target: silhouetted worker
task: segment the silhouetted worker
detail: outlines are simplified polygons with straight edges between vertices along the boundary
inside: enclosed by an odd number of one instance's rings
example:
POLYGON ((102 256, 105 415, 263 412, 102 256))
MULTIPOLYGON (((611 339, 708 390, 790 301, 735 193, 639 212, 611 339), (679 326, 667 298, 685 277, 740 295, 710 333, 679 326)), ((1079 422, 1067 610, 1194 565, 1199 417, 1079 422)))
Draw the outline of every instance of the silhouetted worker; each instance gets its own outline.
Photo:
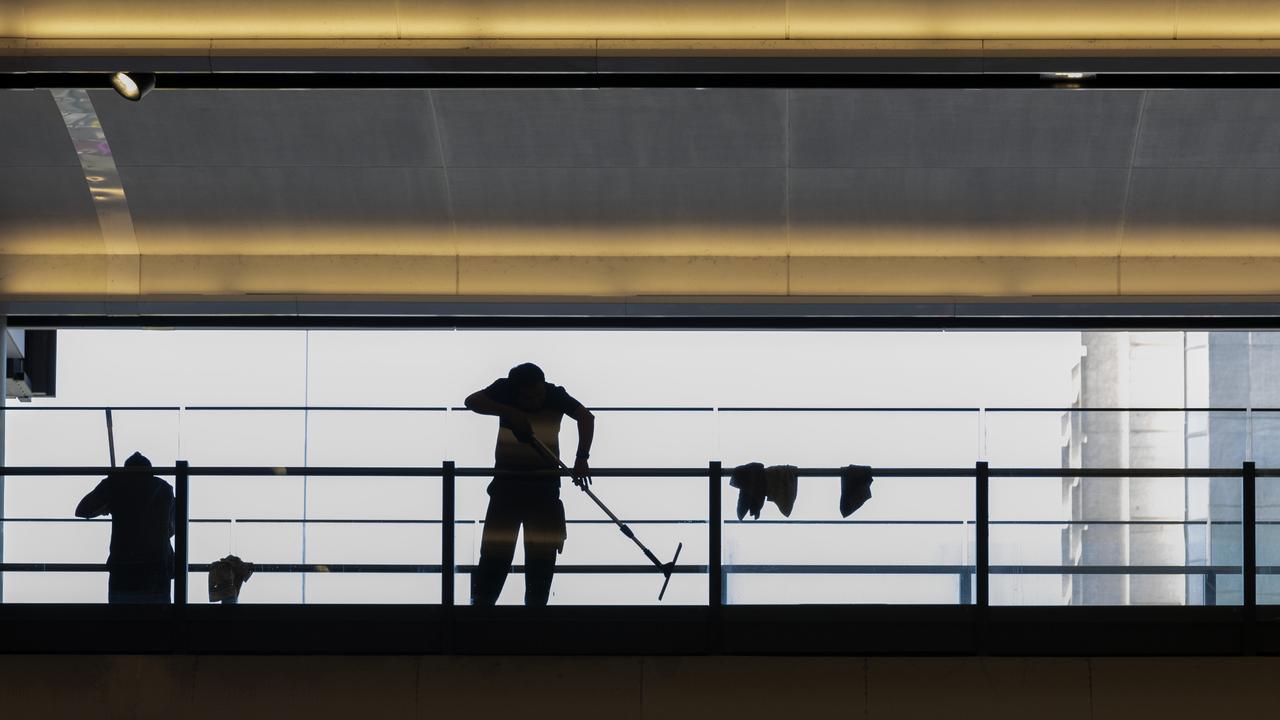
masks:
POLYGON ((529 442, 534 436, 558 455, 558 434, 563 416, 567 415, 578 423, 578 446, 574 468, 574 484, 590 483, 588 459, 594 431, 594 416, 561 387, 546 382, 543 370, 529 362, 512 368, 508 376, 467 397, 465 406, 476 413, 500 417, 495 454, 495 476, 488 489, 490 500, 485 521, 478 567, 473 579, 472 596, 474 605, 494 606, 510 571, 519 529, 524 526, 526 606, 544 606, 548 600, 558 551, 562 550, 566 535, 564 507, 559 497, 560 477, 529 472, 554 468, 555 464, 538 452, 529 442))
MULTIPOLYGON (((169 540, 175 533, 173 490, 168 483, 158 477, 123 473, 111 473, 80 501, 75 511, 76 517, 89 518, 110 514, 112 518, 110 552, 107 562, 109 574, 108 603, 170 603, 170 582, 174 573, 174 552, 169 540)), ((151 467, 151 461, 136 451, 124 463, 125 468, 151 467)))

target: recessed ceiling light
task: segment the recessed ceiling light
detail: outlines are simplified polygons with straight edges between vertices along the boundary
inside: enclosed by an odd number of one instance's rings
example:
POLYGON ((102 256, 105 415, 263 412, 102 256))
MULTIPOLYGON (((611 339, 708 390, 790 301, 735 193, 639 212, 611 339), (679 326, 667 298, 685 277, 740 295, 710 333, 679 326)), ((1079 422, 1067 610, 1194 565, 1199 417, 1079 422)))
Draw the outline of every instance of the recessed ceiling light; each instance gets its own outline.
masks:
POLYGON ((1041 73, 1041 79, 1052 80, 1073 80, 1090 79, 1096 77, 1094 74, 1081 72, 1053 72, 1051 73, 1041 73))
POLYGON ((156 76, 151 73, 136 73, 124 71, 118 71, 111 76, 111 83, 114 89, 124 98, 131 101, 139 101, 155 87, 156 76))

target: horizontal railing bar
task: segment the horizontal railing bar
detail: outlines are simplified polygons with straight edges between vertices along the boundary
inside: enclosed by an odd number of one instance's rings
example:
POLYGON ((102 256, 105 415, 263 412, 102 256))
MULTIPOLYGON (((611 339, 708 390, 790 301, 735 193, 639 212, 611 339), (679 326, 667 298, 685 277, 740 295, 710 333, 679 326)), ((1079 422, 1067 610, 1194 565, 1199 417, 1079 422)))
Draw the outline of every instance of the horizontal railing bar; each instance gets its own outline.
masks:
MULTIPOLYGON (((443 466, 390 467, 385 466, 192 466, 183 470, 188 476, 227 476, 250 477, 280 476, 393 477, 441 477, 443 466)), ((990 477, 1032 478, 1101 477, 1160 477, 1177 478, 1200 477, 1242 477, 1242 468, 1205 468, 1191 469, 1167 468, 989 468, 990 477)), ((169 466, 124 468, 73 466, 11 466, 0 468, 0 476, 102 476, 115 473, 122 474, 174 476, 178 468, 169 466)), ((591 470, 594 477, 643 478, 674 477, 707 477, 707 468, 604 468, 591 470)), ((974 467, 948 468, 897 467, 893 468, 870 468, 871 474, 876 477, 917 478, 974 477, 974 467)), ((838 477, 844 472, 842 468, 798 468, 798 477, 838 477)), ((490 477, 496 474, 493 467, 456 468, 458 477, 490 477)), ((560 470, 503 471, 504 474, 538 475, 568 477, 572 472, 560 470)), ((1258 469, 1258 476, 1280 476, 1280 469, 1258 469)))
MULTIPOLYGON (((342 574, 419 574, 440 573, 444 567, 439 564, 368 564, 348 563, 342 564, 304 563, 253 563, 253 573, 319 573, 342 574)), ((0 572, 109 572, 104 563, 1 563, 0 572)), ((653 574, 661 571, 651 565, 635 565, 582 564, 578 565, 557 565, 556 574, 653 574)), ((689 564, 676 566, 672 572, 679 574, 692 574, 707 573, 706 565, 689 564)), ((209 572, 210 563, 191 563, 188 572, 209 572)), ((472 573, 477 569, 477 565, 457 565, 457 572, 472 573)), ((512 565, 512 572, 525 572, 524 565, 512 565)))
POLYGON ((433 412, 439 413, 451 410, 465 410, 465 408, 453 408, 446 406, 328 406, 284 405, 248 406, 233 406, 202 405, 198 406, 183 406, 183 410, 196 412, 217 411, 237 411, 242 412, 263 411, 280 412, 284 411, 295 412, 433 412))
MULTIPOLYGON (((797 525, 818 526, 822 525, 917 526, 966 526, 975 524, 974 520, 913 520, 895 519, 873 520, 835 519, 770 519, 748 520, 725 520, 725 525, 797 525)), ((441 519, 346 518, 191 518, 190 523, 286 524, 293 523, 321 524, 441 524, 441 519)), ((989 524, 1009 526, 1036 525, 1050 526, 1071 525, 1162 526, 1241 525, 1241 520, 1186 521, 1182 520, 992 520, 989 524)), ((69 517, 18 517, 14 518, 0 518, 1 523, 110 523, 112 519, 104 517, 88 519, 69 517)), ((668 525, 673 524, 705 525, 708 521, 704 519, 626 519, 628 524, 668 525)), ((613 521, 606 519, 566 519, 567 524, 602 525, 614 525, 613 521)), ((1255 523, 1261 526, 1279 526, 1280 520, 1260 520, 1255 523)), ((482 518, 458 519, 459 524, 482 524, 482 518)))
POLYGON ((1241 566, 1066 566, 1032 565, 1028 566, 1006 565, 991 565, 991 574, 1036 574, 1059 575, 1094 575, 1098 574, 1113 575, 1237 575, 1242 572, 1241 566))
POLYGON ((1198 468, 1188 469, 1166 468, 1004 468, 992 467, 989 471, 991 477, 1017 477, 1030 478, 1045 477, 1052 478, 1087 477, 1110 478, 1146 477, 1188 478, 1195 477, 1243 477, 1242 468, 1198 468))
POLYGON ((983 408, 973 407, 846 407, 835 406, 831 407, 813 406, 785 407, 757 406, 722 406, 714 409, 720 412, 760 413, 781 412, 819 413, 836 412, 899 413, 978 413, 983 408))
MULTIPOLYGON (((1058 407, 1051 406, 1033 407, 1004 406, 1000 407, 910 406, 706 406, 592 406, 592 412, 736 412, 759 413, 777 412, 926 413, 976 413, 982 411, 993 413, 1169 412, 1233 412, 1280 413, 1280 407, 1058 407)), ((6 406, 6 410, 29 411, 101 411, 109 409, 122 412, 135 411, 271 411, 424 412, 469 411, 465 406, 441 405, 435 406, 337 405, 161 405, 126 406, 122 405, 48 405, 15 404, 6 406)))
MULTIPOLYGON (((740 574, 802 574, 973 575, 976 569, 971 565, 917 564, 842 565, 834 564, 724 564, 725 572, 740 574)), ((991 574, 1014 575, 1235 575, 1241 574, 1241 566, 1063 566, 1041 565, 991 565, 991 574)), ((439 564, 392 564, 254 563, 254 571, 268 573, 438 573, 444 568, 439 564)), ((106 563, 1 563, 0 572, 107 572, 106 563)), ((650 565, 581 564, 556 566, 556 573, 579 574, 645 574, 657 572, 657 568, 650 565)), ((707 572, 707 565, 676 565, 675 572, 686 574, 698 574, 707 572)), ((188 572, 208 572, 209 563, 191 563, 188 572)), ((1259 566, 1259 574, 1280 574, 1280 566, 1259 566)), ((477 565, 457 565, 457 572, 470 573, 477 569, 477 565)), ((523 573, 524 565, 514 565, 513 570, 523 573)))
MULTIPOLYGON (((942 574, 951 575, 956 574, 973 575, 976 571, 975 566, 952 565, 839 565, 828 564, 818 565, 758 565, 737 565, 725 564, 726 571, 741 574, 880 574, 897 575, 942 574)), ((1238 574, 1242 571, 1239 566, 1050 566, 990 565, 990 574, 1031 574, 1074 575, 1108 574, 1125 575, 1170 575, 1238 574)))
MULTIPOLYGON (((313 573, 374 574, 409 573, 440 573, 444 567, 439 564, 327 564, 308 563, 304 564, 282 563, 254 563, 253 569, 254 573, 298 573, 302 572, 313 573)), ((210 563, 192 563, 189 567, 189 572, 209 572, 210 563)))
POLYGON ((4 405, 5 411, 101 411, 109 410, 122 412, 137 411, 165 411, 176 412, 181 410, 182 406, 91 406, 87 405, 71 406, 48 406, 27 404, 4 405))

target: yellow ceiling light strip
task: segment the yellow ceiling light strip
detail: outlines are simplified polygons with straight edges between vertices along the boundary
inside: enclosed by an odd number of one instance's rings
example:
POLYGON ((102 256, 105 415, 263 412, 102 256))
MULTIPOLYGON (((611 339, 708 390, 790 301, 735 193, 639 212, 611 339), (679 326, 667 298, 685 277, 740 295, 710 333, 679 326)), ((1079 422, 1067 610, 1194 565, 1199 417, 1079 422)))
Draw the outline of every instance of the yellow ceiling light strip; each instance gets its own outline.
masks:
POLYGON ((1196 40, 1056 40, 940 39, 818 40, 792 39, 768 40, 734 39, 698 40, 626 39, 305 39, 276 38, 236 39, 0 38, 0 57, 60 58, 125 56, 137 57, 231 58, 235 57, 494 58, 506 57, 687 58, 710 57, 760 58, 876 58, 1161 57, 1259 57, 1280 55, 1280 38, 1196 40))
POLYGON ((1257 242, 1219 248, 1219 254, 1182 255, 1137 244, 1133 251, 1101 252, 1102 244, 1077 254, 1062 246, 1057 254, 1020 252, 1010 245, 982 255, 959 243, 925 254, 910 246, 877 254, 841 252, 635 254, 486 254, 368 253, 336 246, 292 254, 288 248, 258 248, 254 254, 208 248, 203 252, 173 252, 174 247, 154 246, 135 256, 136 284, 120 283, 111 255, 101 250, 47 254, 35 248, 0 255, 0 298, 84 296, 132 297, 267 294, 372 297, 390 295, 436 295, 474 298, 498 295, 517 297, 672 295, 831 296, 965 296, 980 297, 1188 295, 1280 295, 1280 252, 1264 247, 1260 237, 1257 242))
POLYGON ((1201 296, 1208 297, 1280 296, 1280 258, 1092 257, 676 257, 627 258, 593 257, 370 256, 366 255, 251 256, 143 255, 139 290, 131 293, 109 286, 107 259, 100 255, 4 255, 0 257, 0 297, 6 300, 79 297, 84 298, 227 297, 254 295, 372 298, 391 296, 485 298, 497 296, 526 298, 667 296, 840 297, 851 299, 891 297, 972 297, 976 298, 1201 296))
POLYGON ((1143 40, 1280 38, 1280 0, 928 0, 538 0, 221 0, 215 4, 204 0, 11 0, 0 3, 0 37, 41 39, 415 39, 816 39, 940 39, 969 40, 1088 39, 1143 40))

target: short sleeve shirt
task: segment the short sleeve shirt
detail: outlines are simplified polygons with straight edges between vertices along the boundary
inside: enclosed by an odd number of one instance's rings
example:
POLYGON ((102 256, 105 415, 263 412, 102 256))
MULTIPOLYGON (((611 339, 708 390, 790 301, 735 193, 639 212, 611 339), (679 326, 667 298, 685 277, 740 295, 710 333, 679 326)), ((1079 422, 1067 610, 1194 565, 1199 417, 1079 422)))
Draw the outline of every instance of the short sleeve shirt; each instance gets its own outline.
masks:
MULTIPOLYGON (((526 413, 532 425, 535 436, 554 453, 559 455, 558 435, 563 417, 581 408, 582 404, 568 394, 563 387, 547 383, 544 403, 539 410, 526 413)), ((546 460, 530 445, 519 441, 509 427, 500 422, 495 451, 495 468, 500 471, 543 470, 548 469, 546 460)), ((502 377, 483 390, 485 395, 497 402, 515 406, 517 399, 517 388, 511 380, 502 377)))
POLYGON ((166 583, 173 576, 174 552, 170 543, 174 519, 174 495, 171 486, 160 478, 123 475, 111 475, 101 481, 93 492, 103 500, 111 517, 112 530, 107 565, 111 575, 110 586, 114 589, 146 589, 159 582, 166 583))

